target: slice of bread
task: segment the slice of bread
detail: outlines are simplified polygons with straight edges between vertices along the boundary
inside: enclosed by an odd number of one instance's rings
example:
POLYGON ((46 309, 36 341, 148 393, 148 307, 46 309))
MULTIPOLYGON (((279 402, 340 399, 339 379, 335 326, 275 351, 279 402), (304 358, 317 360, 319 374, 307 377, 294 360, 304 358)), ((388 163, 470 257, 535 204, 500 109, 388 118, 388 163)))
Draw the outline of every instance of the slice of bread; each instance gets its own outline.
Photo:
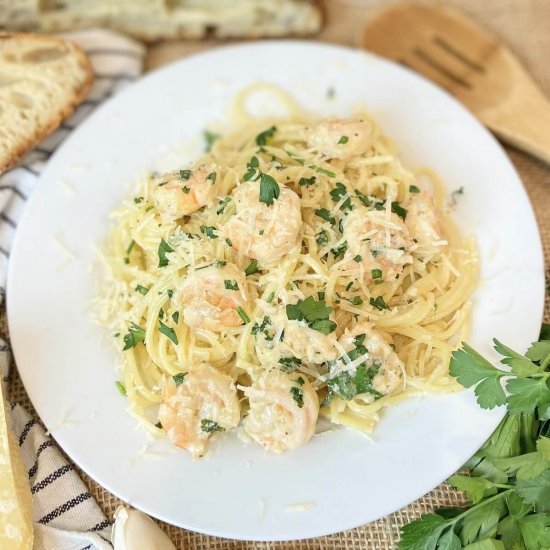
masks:
POLYGON ((90 62, 80 48, 74 44, 54 37, 23 33, 0 33, 0 174, 13 166, 26 152, 34 147, 59 126, 63 119, 70 115, 78 104, 87 96, 93 80, 93 72, 90 62))
POLYGON ((265 36, 274 37, 291 35, 302 36, 318 32, 321 25, 321 13, 316 1, 310 0, 96 0, 92 2, 85 0, 56 1, 52 0, 0 0, 0 29, 54 32, 93 27, 109 27, 148 42, 171 39, 228 38, 253 38, 265 36))

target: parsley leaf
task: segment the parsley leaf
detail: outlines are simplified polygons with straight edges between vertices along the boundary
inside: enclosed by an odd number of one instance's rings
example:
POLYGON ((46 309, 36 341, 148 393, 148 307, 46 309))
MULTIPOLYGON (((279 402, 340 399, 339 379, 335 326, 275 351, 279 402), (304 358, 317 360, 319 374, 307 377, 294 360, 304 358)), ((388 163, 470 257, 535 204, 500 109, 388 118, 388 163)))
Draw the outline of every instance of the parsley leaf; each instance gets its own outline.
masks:
POLYGON ((186 373, 179 373, 177 374, 172 376, 173 379, 176 385, 176 387, 182 384, 186 375, 186 373))
POLYGON ((303 395, 303 393, 301 389, 297 387, 293 386, 290 390, 292 397, 296 402, 299 408, 302 408, 304 404, 303 395))
POLYGON ((143 295, 146 295, 149 291, 150 289, 139 284, 138 284, 135 289, 135 290, 143 295))
POLYGON ((116 382, 115 380, 115 385, 121 395, 125 397, 127 396, 127 393, 125 385, 121 382, 117 380, 116 382))
POLYGON ((388 305, 386 304, 384 298, 381 296, 379 296, 376 298, 371 297, 369 301, 370 305, 371 305, 380 311, 384 310, 385 309, 390 309, 388 305))
POLYGON ((248 323, 252 320, 250 318, 245 311, 241 306, 240 306, 236 308, 236 310, 238 314, 246 325, 248 323))
POLYGON ((314 214, 333 225, 335 225, 336 221, 330 212, 330 211, 324 208, 315 209, 314 214))
POLYGON ((123 339, 124 343, 123 351, 125 351, 136 346, 139 342, 145 340, 145 330, 134 323, 130 323, 129 332, 125 335, 123 339))
POLYGON ((436 514, 427 514, 422 516, 422 519, 414 521, 406 525, 402 529, 402 535, 399 547, 400 550, 435 550, 438 541, 442 533, 447 526, 444 518, 436 514))
POLYGON ((224 285, 225 289, 229 290, 238 291, 239 289, 238 283, 234 280, 224 280, 224 285))
POLYGON ((158 254, 159 262, 158 267, 164 267, 168 265, 169 261, 166 254, 174 252, 174 250, 162 237, 158 249, 158 254))
POLYGON ((299 182, 298 182, 300 186, 310 186, 314 185, 316 181, 316 177, 315 176, 311 176, 313 177, 307 178, 303 177, 299 179, 299 182))
POLYGON ((222 214, 225 210, 227 206, 232 199, 231 196, 227 196, 220 199, 216 212, 218 215, 222 214))
POLYGON ((178 345, 178 339, 173 329, 164 324, 163 322, 159 320, 159 329, 160 333, 166 336, 176 345, 178 345))
POLYGON ((317 244, 322 247, 328 244, 328 236, 327 231, 323 230, 317 234, 316 239, 317 244))
POLYGON ((269 206, 272 205, 274 200, 279 198, 280 194, 280 188, 278 184, 275 179, 271 176, 267 174, 261 173, 260 178, 260 186, 259 201, 264 203, 269 206))
POLYGON ((342 135, 338 141, 338 144, 347 144, 349 140, 349 137, 344 135, 343 136, 342 135))
POLYGON ((286 372, 294 371, 298 365, 299 366, 302 364, 300 359, 293 356, 287 357, 281 357, 278 361, 279 364, 282 365, 281 369, 286 372))
POLYGON ((348 245, 347 241, 343 241, 341 244, 336 247, 331 249, 331 251, 335 258, 337 258, 343 254, 344 254, 348 247, 348 245))
POLYGON ((225 429, 219 425, 219 424, 212 420, 206 419, 202 419, 201 422, 201 430, 207 433, 211 433, 218 432, 226 430, 225 429))
POLYGON ((183 181, 187 181, 191 176, 193 172, 191 171, 193 170, 186 169, 184 170, 179 170, 178 177, 179 179, 183 181))
MULTIPOLYGON (((348 194, 347 189, 344 184, 338 182, 334 188, 329 193, 331 197, 334 202, 338 202, 344 197, 348 194)), ((348 196, 341 205, 341 209, 344 211, 350 210, 352 209, 351 198, 348 196)))
POLYGON ((363 205, 367 206, 367 207, 371 205, 371 201, 367 196, 357 189, 356 188, 355 193, 357 197, 363 204, 363 205))
POLYGON ((262 132, 256 136, 255 141, 257 145, 262 146, 266 145, 267 141, 267 139, 273 137, 274 134, 277 129, 274 125, 268 129, 262 132))
POLYGON ((300 321, 305 320, 309 327, 324 334, 328 334, 332 332, 336 329, 336 325, 333 321, 329 320, 329 316, 332 311, 332 307, 327 306, 323 299, 316 301, 313 297, 309 296, 304 300, 300 300, 295 304, 287 304, 286 309, 287 318, 290 320, 296 320, 300 321))
POLYGON ((405 220, 407 214, 407 210, 405 208, 401 207, 397 201, 393 201, 392 203, 391 201, 391 210, 400 217, 404 220, 405 220))
POLYGON ((252 262, 246 267, 245 271, 245 275, 248 276, 252 275, 258 272, 258 265, 257 260, 252 260, 252 262))
POLYGON ((475 393, 478 398, 479 405, 483 408, 491 409, 504 404, 506 400, 505 394, 501 384, 501 378, 506 374, 495 368, 468 345, 463 342, 463 348, 453 352, 450 364, 450 374, 455 377, 462 386, 468 388, 476 384, 475 393))
POLYGON ((213 239, 217 239, 219 235, 217 235, 213 232, 217 230, 217 228, 213 226, 200 225, 200 230, 203 234, 209 238, 213 239))
POLYGON ((409 188, 409 192, 412 193, 419 193, 421 192, 420 188, 415 185, 410 185, 409 188))

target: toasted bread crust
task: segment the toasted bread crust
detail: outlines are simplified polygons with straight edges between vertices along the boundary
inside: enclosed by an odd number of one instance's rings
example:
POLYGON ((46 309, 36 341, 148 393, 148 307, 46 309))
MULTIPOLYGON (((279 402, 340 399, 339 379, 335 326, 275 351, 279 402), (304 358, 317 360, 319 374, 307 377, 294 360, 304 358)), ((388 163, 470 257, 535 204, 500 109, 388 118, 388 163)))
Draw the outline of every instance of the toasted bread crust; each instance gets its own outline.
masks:
POLYGON ((94 78, 93 68, 88 58, 77 44, 51 36, 47 36, 34 33, 22 33, 0 32, 0 40, 16 40, 35 41, 41 44, 46 42, 68 46, 77 57, 79 65, 85 73, 85 77, 78 89, 74 91, 72 96, 68 97, 66 102, 62 109, 56 112, 52 112, 48 123, 39 127, 23 141, 15 144, 4 157, 0 158, 0 174, 15 166, 23 156, 41 142, 55 130, 59 127, 63 120, 72 114, 77 106, 86 98, 91 88, 94 78))

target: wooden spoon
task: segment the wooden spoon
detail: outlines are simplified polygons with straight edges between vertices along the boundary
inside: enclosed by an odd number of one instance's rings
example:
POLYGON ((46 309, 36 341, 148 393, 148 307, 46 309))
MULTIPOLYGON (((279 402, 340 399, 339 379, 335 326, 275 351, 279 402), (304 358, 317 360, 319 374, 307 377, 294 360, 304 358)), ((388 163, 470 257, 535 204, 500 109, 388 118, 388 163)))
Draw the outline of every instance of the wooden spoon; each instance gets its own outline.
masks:
POLYGON ((550 103, 517 59, 503 44, 463 15, 449 8, 433 8, 415 5, 399 5, 385 10, 366 27, 361 37, 361 46, 375 53, 395 60, 421 73, 452 93, 501 139, 545 161, 550 164, 550 103))

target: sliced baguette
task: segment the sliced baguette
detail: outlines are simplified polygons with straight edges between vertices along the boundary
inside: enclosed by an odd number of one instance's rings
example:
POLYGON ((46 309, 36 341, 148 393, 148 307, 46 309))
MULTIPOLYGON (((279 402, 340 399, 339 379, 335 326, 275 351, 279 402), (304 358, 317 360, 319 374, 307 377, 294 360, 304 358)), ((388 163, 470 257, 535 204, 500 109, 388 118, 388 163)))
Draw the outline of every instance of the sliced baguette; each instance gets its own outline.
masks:
POLYGON ((254 38, 264 36, 276 37, 289 35, 300 36, 312 34, 319 31, 321 23, 321 13, 315 2, 308 0, 95 0, 91 2, 80 0, 57 2, 41 2, 37 0, 0 0, 0 28, 15 30, 34 30, 52 32, 91 27, 108 27, 124 32, 142 40, 149 41, 172 39, 199 39, 207 36, 219 38, 254 38))
POLYGON ((0 174, 15 165, 20 158, 58 127, 62 120, 71 114, 76 106, 87 96, 93 80, 93 72, 89 61, 80 48, 74 44, 54 37, 23 33, 0 33, 0 174))

